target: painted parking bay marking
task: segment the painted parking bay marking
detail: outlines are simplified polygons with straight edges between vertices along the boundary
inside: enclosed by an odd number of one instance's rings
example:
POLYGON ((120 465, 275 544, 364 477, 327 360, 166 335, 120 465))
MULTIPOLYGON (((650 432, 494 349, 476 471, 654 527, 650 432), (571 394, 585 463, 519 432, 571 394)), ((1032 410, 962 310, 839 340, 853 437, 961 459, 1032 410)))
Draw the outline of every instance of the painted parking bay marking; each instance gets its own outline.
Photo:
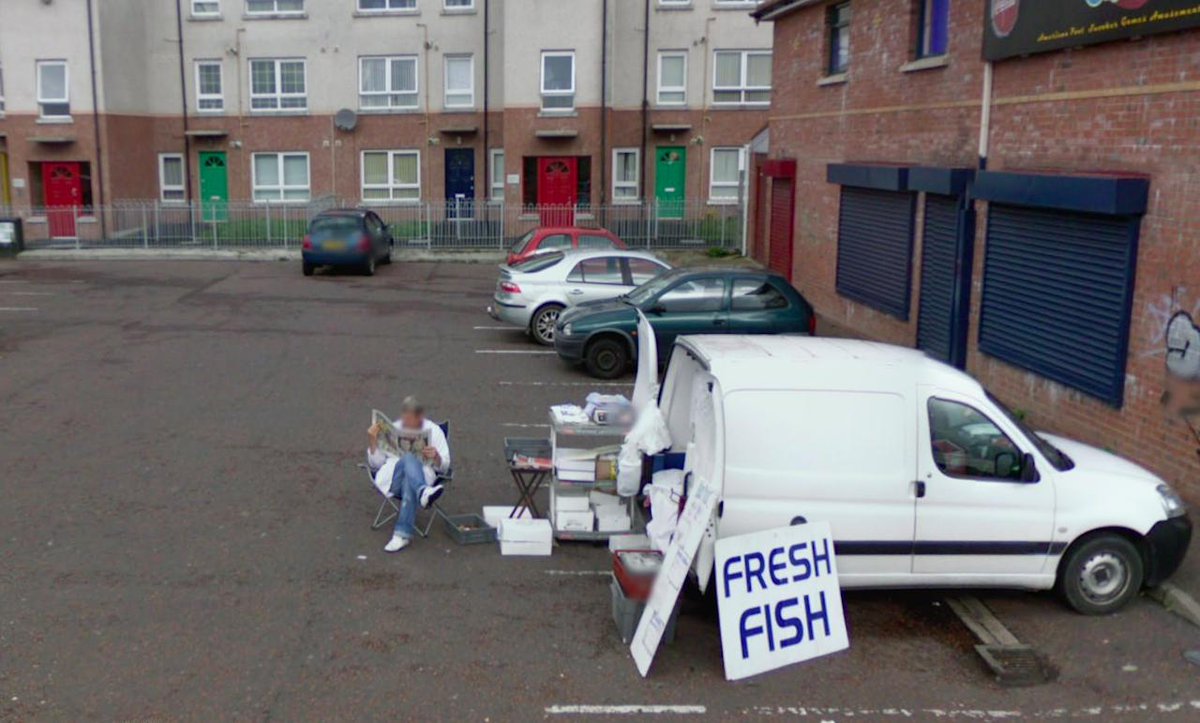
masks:
POLYGON ((39 309, 32 307, 0 307, 0 312, 37 312, 39 309))
POLYGON ((557 353, 551 350, 531 350, 509 349, 477 349, 474 353, 481 354, 514 355, 552 355, 557 353))
POLYGON ((557 705, 549 706, 544 709, 546 714, 551 715, 645 715, 649 714, 702 715, 707 713, 707 708, 702 705, 643 705, 631 704, 629 705, 557 705))

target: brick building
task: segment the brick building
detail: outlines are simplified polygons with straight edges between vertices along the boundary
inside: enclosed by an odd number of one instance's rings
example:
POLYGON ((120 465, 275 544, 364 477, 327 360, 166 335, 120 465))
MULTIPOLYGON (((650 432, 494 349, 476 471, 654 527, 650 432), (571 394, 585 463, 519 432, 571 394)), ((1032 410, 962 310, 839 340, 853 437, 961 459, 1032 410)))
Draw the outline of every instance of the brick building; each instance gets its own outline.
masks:
POLYGON ((1200 500, 1200 312, 1200 30, 1188 29, 1200 16, 1169 0, 1096 3, 920 0, 773 0, 753 13, 775 27, 775 97, 767 134, 755 142, 753 194, 753 254, 789 275, 823 316, 859 335, 920 348, 966 369, 1040 428, 1072 436, 1135 459, 1200 500))
MULTIPOLYGON (((574 205, 683 199, 716 205, 736 203, 744 144, 766 121, 771 75, 771 32, 748 17, 754 0, 27 0, 6 0, 0 4, 0 207, 11 206, 40 224, 36 208, 66 204, 97 205, 127 199, 285 203, 328 197, 377 205, 467 200, 574 205)), ((72 236, 75 219, 69 216, 50 236, 72 236)))

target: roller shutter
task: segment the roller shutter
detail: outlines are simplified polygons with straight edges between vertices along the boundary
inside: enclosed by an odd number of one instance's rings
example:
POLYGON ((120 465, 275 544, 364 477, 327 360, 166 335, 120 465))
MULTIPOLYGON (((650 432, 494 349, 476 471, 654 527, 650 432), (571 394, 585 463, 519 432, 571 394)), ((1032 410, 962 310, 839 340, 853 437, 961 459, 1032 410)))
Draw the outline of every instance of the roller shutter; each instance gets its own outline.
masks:
POLYGON ((904 320, 908 320, 910 307, 913 224, 916 195, 911 193, 852 187, 842 187, 839 220, 836 287, 839 294, 904 320))
POLYGON ((1122 404, 1135 262, 1138 217, 1098 215, 1068 211, 1022 207, 993 203, 989 207, 979 339, 979 348, 983 352, 1092 395, 1118 407, 1122 404))
POLYGON ((794 205, 794 183, 792 179, 777 177, 772 180, 768 268, 781 274, 791 282, 792 277, 793 241, 792 237, 794 205))
POLYGON ((936 358, 948 362, 952 360, 955 318, 955 292, 957 267, 959 198, 926 193, 921 256, 921 291, 919 299, 917 346, 936 358))

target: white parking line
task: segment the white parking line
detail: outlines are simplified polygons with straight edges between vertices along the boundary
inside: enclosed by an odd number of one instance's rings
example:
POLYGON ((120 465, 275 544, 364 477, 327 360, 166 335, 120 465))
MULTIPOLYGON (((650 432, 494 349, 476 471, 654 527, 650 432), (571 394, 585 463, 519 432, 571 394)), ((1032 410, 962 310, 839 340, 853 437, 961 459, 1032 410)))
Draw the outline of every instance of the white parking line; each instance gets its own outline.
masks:
POLYGON ((477 349, 474 353, 481 354, 516 355, 553 355, 557 352, 546 350, 514 350, 492 349, 477 349))
POLYGON ((612 575, 612 570, 546 570, 545 573, 552 576, 591 576, 612 575))
POLYGON ((529 381, 501 381, 497 383, 501 386, 522 386, 545 387, 556 387, 560 386, 575 387, 632 387, 634 382, 551 382, 529 381))
POLYGON ((545 708, 545 713, 549 715, 633 715, 656 714, 703 715, 708 711, 704 705, 553 705, 545 708))
POLYGON ((0 293, 16 296, 53 296, 54 292, 28 291, 5 291, 0 293))
POLYGON ((0 307, 0 312, 37 312, 39 309, 32 307, 0 307))
POLYGON ((1192 717, 1195 711, 1200 711, 1200 700, 1183 701, 1098 705, 1078 708, 1056 708, 1036 710, 1005 709, 925 708, 886 707, 878 708, 828 707, 800 705, 777 706, 769 705, 757 706, 740 710, 742 717, 793 717, 826 720, 845 718, 865 719, 978 720, 1107 719, 1130 716, 1143 721, 1148 713, 1163 714, 1185 714, 1192 717))
POLYGON ((472 328, 475 330, 510 330, 515 331, 519 330, 519 327, 513 326, 508 326, 495 325, 491 326, 473 326, 472 328))
POLYGON ((501 427, 518 428, 549 428, 550 424, 540 423, 536 424, 516 423, 502 423, 501 427))

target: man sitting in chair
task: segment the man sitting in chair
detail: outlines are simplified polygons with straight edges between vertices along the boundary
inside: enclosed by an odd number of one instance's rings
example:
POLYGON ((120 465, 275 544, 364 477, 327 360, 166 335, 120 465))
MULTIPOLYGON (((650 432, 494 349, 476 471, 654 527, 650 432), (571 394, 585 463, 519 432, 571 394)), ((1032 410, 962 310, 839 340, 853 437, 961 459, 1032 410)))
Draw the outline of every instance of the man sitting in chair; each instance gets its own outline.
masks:
POLYGON ((450 454, 445 435, 440 427, 425 417, 423 406, 411 395, 402 402, 400 418, 394 424, 398 434, 406 431, 424 432, 429 442, 419 453, 404 453, 399 457, 379 451, 377 441, 387 424, 382 422, 369 428, 368 462, 377 486, 391 497, 402 500, 395 524, 393 536, 384 549, 387 553, 397 552, 408 546, 415 535, 416 507, 427 508, 441 496, 445 486, 436 483, 439 475, 449 470, 450 454))

